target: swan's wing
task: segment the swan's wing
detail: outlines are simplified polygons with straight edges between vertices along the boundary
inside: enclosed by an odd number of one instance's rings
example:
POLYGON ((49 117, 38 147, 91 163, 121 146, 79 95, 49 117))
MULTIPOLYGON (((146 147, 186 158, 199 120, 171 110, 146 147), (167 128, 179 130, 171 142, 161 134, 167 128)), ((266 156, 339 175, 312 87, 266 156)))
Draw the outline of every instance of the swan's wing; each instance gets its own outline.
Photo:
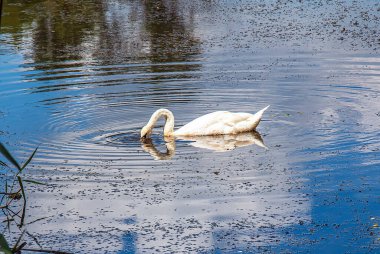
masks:
POLYGON ((233 113, 226 111, 218 111, 216 112, 210 113, 195 119, 181 128, 176 131, 174 135, 184 136, 207 135, 214 135, 223 134, 236 133, 248 130, 248 122, 252 115, 248 113, 233 113))

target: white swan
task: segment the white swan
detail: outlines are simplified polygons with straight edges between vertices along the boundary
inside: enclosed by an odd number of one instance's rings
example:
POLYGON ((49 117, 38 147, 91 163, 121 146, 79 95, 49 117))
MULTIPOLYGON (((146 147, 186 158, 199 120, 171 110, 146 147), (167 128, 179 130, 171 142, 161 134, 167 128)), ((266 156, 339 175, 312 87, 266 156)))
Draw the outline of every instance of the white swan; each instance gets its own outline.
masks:
POLYGON ((145 138, 151 135, 154 125, 161 116, 164 116, 166 120, 164 127, 164 136, 166 137, 197 136, 221 135, 228 134, 236 134, 255 130, 261 119, 264 112, 269 106, 268 106, 254 114, 244 113, 233 113, 226 111, 219 111, 207 114, 195 119, 174 132, 174 116, 172 112, 166 109, 160 109, 153 113, 148 123, 141 129, 141 137, 145 138))

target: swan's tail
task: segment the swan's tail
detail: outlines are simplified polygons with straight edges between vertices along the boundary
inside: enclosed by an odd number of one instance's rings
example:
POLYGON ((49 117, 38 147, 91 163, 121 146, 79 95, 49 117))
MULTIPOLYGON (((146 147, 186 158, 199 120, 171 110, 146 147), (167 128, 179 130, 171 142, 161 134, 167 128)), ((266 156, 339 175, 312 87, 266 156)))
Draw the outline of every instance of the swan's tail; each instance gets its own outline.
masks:
POLYGON ((251 118, 252 124, 252 128, 253 130, 257 127, 261 120, 263 114, 270 106, 269 104, 268 106, 262 109, 253 115, 252 120, 251 118))
POLYGON ((256 115, 260 118, 261 118, 263 114, 270 106, 269 104, 268 106, 262 109, 255 114, 256 117, 256 115))
POLYGON ((267 106, 258 112, 262 112, 262 113, 267 110, 270 106, 269 104, 268 106, 267 106))

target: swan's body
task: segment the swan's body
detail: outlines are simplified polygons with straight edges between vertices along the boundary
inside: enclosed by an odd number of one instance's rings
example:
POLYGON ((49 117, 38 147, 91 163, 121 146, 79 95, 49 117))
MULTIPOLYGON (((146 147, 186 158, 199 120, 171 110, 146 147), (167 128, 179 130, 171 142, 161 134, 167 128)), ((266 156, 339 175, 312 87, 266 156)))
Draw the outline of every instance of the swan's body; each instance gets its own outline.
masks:
POLYGON ((160 109, 153 113, 147 125, 142 128, 141 133, 141 137, 149 137, 151 134, 154 126, 158 119, 163 115, 166 119, 164 130, 164 136, 169 137, 176 136, 174 137, 189 136, 206 136, 215 135, 236 134, 255 130, 261 120, 263 113, 270 106, 268 106, 254 114, 244 113, 233 113, 226 111, 219 111, 207 114, 195 119, 174 132, 174 116, 172 112, 166 109, 160 109))

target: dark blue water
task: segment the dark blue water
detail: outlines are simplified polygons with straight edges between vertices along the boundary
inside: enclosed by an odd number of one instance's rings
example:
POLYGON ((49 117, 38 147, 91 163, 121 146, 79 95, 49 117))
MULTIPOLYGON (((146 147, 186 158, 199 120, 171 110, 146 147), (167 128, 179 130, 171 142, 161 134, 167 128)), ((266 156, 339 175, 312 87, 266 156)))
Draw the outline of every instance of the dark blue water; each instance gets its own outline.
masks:
MULTIPOLYGON (((30 248, 54 249, 80 253, 374 253, 380 252, 380 118, 379 3, 375 1, 332 2, 328 1, 214 1, 210 2, 164 1, 89 1, 84 2, 54 1, 4 2, 0 39, 0 139, 22 162, 39 145, 39 149, 24 177, 50 183, 48 186, 27 186, 28 204, 24 239, 30 248), (256 133, 244 136, 190 140, 163 140, 161 127, 156 129, 150 141, 144 143, 139 140, 139 132, 157 108, 167 108, 173 111, 178 127, 203 114, 219 110, 253 113, 270 104, 256 133)), ((4 234, 15 242, 20 230, 14 226, 4 234)))

